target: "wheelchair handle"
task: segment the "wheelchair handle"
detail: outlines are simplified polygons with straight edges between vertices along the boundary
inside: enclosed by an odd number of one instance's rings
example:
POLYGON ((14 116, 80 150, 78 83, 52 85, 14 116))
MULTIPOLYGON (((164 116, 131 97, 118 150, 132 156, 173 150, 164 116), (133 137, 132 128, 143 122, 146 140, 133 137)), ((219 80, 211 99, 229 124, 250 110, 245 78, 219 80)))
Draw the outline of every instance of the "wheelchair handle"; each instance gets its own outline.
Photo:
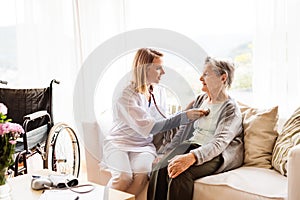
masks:
POLYGON ((60 81, 59 81, 55 79, 54 78, 51 82, 51 86, 53 83, 60 84, 60 81))
POLYGON ((7 85, 7 83, 9 82, 5 81, 0 80, 0 83, 3 84, 7 85))

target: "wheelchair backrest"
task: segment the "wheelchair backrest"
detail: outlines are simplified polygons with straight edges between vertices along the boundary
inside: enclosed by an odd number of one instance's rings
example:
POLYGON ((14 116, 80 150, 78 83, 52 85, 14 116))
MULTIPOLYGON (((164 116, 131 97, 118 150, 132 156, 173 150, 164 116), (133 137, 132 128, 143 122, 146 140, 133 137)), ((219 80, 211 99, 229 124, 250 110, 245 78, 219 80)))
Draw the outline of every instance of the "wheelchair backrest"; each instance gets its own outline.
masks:
MULTIPOLYGON (((18 123, 22 125, 24 120, 23 117, 26 115, 42 110, 46 110, 52 117, 51 98, 51 92, 49 87, 45 88, 31 89, 16 89, 4 88, 0 88, 0 102, 5 104, 8 108, 8 112, 7 116, 13 120, 13 122, 18 123)), ((46 122, 41 121, 35 126, 40 126, 46 122)))

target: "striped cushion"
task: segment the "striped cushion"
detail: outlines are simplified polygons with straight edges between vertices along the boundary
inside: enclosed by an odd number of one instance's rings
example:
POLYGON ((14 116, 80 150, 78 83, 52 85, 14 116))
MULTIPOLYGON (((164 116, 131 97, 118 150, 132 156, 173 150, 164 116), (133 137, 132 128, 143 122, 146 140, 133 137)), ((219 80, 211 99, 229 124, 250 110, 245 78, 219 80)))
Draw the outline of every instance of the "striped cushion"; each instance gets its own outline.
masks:
POLYGON ((287 176, 287 162, 289 150, 296 145, 300 143, 300 106, 293 114, 285 123, 280 134, 277 139, 274 147, 272 161, 272 166, 283 175, 287 176))

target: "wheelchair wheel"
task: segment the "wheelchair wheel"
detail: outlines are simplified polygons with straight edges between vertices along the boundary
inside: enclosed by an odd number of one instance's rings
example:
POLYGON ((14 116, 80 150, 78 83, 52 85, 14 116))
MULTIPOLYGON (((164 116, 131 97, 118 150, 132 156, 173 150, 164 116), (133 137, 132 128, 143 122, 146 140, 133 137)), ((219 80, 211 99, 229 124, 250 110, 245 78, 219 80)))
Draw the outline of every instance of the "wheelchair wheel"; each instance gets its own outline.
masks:
POLYGON ((61 174, 71 174, 78 177, 79 173, 80 165, 80 151, 79 142, 74 130, 64 123, 58 123, 53 126, 49 132, 45 148, 45 153, 44 168, 48 168, 61 174))

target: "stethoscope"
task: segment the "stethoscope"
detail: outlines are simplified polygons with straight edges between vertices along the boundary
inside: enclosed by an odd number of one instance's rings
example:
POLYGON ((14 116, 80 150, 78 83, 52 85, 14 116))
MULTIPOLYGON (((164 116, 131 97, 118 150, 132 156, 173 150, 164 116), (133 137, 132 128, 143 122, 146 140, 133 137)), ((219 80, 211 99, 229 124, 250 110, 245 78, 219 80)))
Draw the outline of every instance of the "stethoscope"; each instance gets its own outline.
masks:
POLYGON ((150 85, 149 90, 150 96, 148 102, 148 106, 149 108, 151 104, 151 100, 152 98, 156 109, 160 114, 163 118, 167 118, 166 117, 160 110, 157 105, 153 92, 153 87, 154 86, 150 85))
MULTIPOLYGON (((166 117, 160 110, 157 105, 153 92, 153 87, 154 86, 150 85, 149 90, 150 96, 148 102, 148 106, 149 108, 151 104, 151 100, 152 98, 156 109, 160 114, 162 117, 166 119, 166 117)), ((210 112, 210 110, 211 109, 207 108, 203 110, 205 111, 205 116, 208 116, 210 112)))

